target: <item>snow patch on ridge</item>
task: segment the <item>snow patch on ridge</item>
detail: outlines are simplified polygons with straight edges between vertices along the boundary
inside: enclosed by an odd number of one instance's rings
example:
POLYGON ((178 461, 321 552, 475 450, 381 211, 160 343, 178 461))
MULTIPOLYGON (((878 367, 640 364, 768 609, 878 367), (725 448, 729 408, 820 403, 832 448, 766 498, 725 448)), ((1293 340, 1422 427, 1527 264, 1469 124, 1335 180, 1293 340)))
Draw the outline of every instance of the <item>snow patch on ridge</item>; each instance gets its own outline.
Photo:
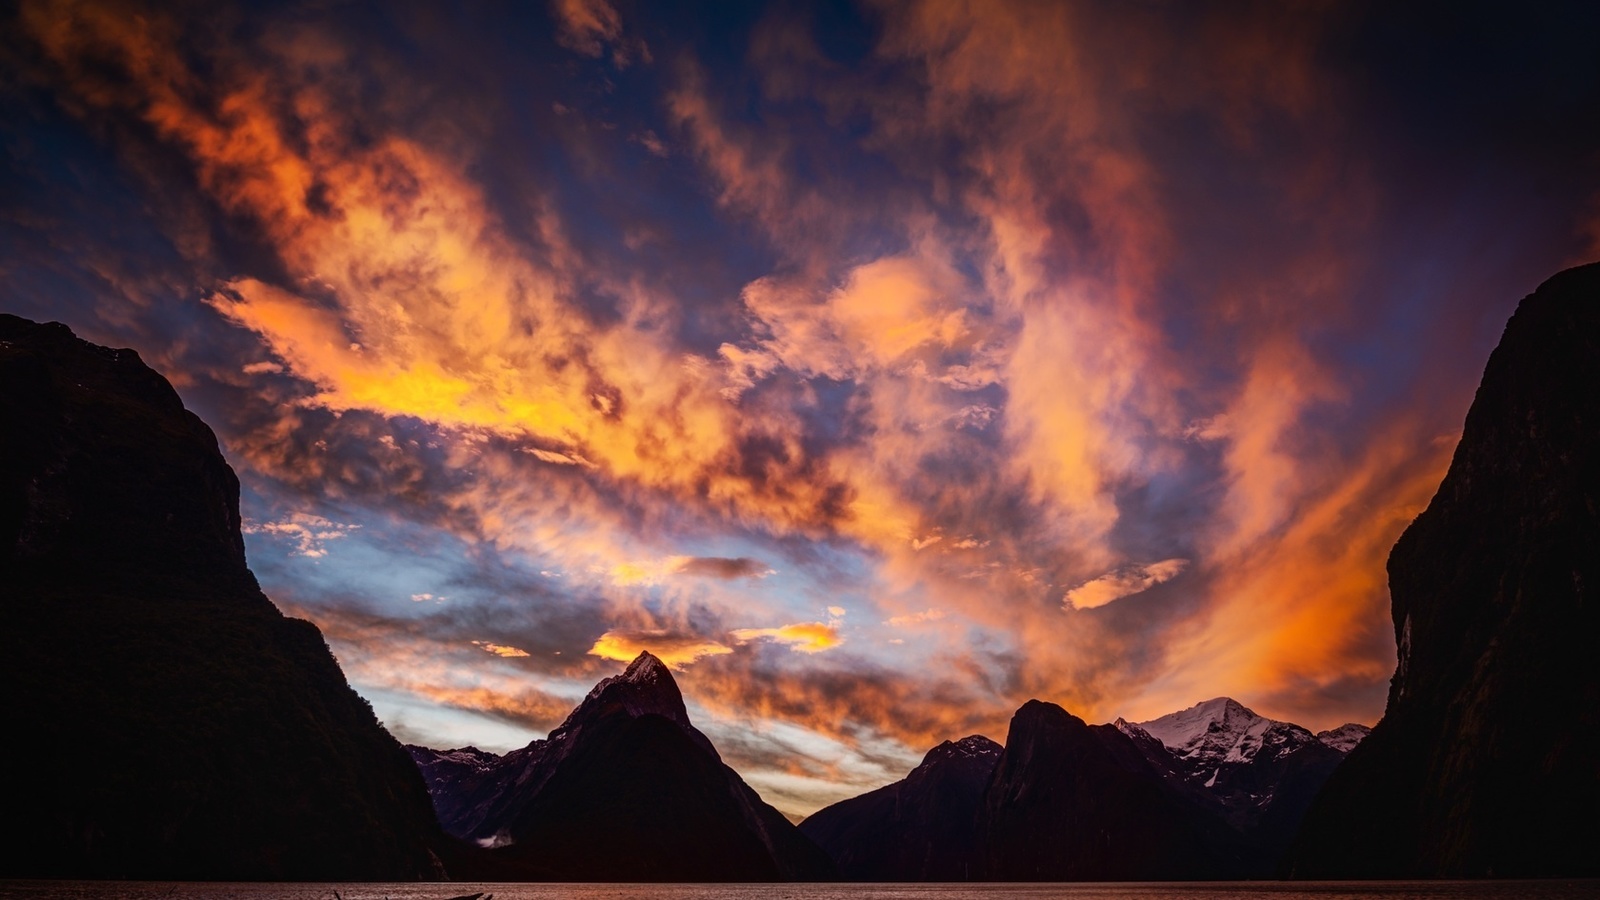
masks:
POLYGON ((1336 728, 1317 733, 1316 738, 1324 744, 1343 753, 1347 754, 1363 741, 1371 732, 1371 727, 1355 723, 1347 723, 1336 728))

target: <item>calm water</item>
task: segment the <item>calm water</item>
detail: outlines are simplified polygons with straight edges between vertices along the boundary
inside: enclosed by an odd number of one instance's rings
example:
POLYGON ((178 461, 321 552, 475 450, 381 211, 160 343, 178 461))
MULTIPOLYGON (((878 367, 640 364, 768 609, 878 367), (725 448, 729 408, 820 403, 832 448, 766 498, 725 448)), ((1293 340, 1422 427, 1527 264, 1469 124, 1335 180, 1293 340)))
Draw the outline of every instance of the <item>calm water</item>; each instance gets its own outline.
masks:
POLYGON ((1154 900, 1360 900, 1377 897, 1383 900, 1587 900, 1600 897, 1600 881, 1444 882, 1196 883, 999 885, 941 884, 889 885, 706 885, 396 884, 82 882, 0 881, 0 900, 105 900, 122 897, 131 900, 344 900, 443 900, 480 891, 492 893, 495 900, 633 900, 638 897, 671 900, 965 900, 994 897, 1004 900, 1132 900, 1145 897, 1154 900))

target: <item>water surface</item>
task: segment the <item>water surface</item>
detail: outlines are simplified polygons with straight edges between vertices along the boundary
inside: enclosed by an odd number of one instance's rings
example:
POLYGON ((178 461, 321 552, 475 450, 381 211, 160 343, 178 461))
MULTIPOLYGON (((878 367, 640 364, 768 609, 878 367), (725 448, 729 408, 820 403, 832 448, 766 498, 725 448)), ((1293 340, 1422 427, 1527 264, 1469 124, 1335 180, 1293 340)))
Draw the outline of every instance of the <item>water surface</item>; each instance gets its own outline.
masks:
POLYGON ((747 885, 667 884, 577 884, 259 883, 0 881, 0 900, 111 900, 396 900, 443 900, 479 892, 493 893, 494 900, 635 900, 642 897, 669 900, 969 900, 994 897, 1003 900, 1252 900, 1497 900, 1587 900, 1600 897, 1600 881, 1549 881, 1314 882, 1019 884, 766 884, 747 885))

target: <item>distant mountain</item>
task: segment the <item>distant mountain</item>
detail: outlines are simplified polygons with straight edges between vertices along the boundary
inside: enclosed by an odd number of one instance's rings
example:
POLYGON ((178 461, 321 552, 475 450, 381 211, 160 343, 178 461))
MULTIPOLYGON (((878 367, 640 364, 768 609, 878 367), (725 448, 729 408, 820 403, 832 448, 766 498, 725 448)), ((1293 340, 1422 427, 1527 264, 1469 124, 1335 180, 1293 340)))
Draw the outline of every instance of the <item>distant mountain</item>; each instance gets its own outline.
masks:
POLYGON ((1266 875, 1276 870, 1314 797, 1348 751, 1340 748, 1358 744, 1368 729, 1351 723, 1319 736, 1299 726, 1262 717, 1230 698, 1217 698, 1145 723, 1131 724, 1120 719, 1114 724, 1138 745, 1155 768, 1181 784, 1186 794, 1219 813, 1238 831, 1250 849, 1251 875, 1266 875))
POLYGON ((800 823, 800 830, 828 852, 838 865, 841 876, 850 881, 943 882, 971 880, 979 874, 978 821, 985 789, 1002 752, 1000 744, 975 734, 957 741, 941 743, 928 752, 920 765, 900 781, 820 810, 800 823))
POLYGON ((868 881, 1058 880, 1126 880, 1266 877, 1276 872, 1310 802, 1333 769, 1370 729, 1352 723, 1316 736, 1297 725, 1266 719, 1228 698, 1218 698, 1149 722, 1090 726, 1055 705, 1032 700, 1017 711, 1004 749, 979 735, 938 745, 906 779, 822 809, 799 827, 830 853, 846 879, 868 881))
POLYGON ((79 340, 64 326, 0 315, 0 617, 0 665, 8 739, 0 743, 0 769, 9 775, 0 815, 0 875, 227 880, 265 879, 390 880, 440 877, 442 871, 432 849, 443 846, 422 778, 347 682, 313 624, 284 617, 260 591, 245 562, 238 505, 239 484, 207 426, 186 409, 169 383, 128 350, 110 350, 79 340))
POLYGON ((1241 876, 1249 870, 1240 836, 1223 818, 1174 788, 1132 738, 1110 725, 1091 726, 1054 704, 1033 700, 1022 706, 1012 718, 1006 744, 984 796, 979 825, 985 880, 1009 881, 1190 880, 1241 876))
POLYGON ((1600 263, 1560 272, 1522 301, 1490 358, 1448 472, 1428 507, 1399 538, 1388 564, 1398 661, 1384 717, 1331 778, 1308 816, 1294 854, 1293 875, 1310 878, 1474 876, 1600 876, 1600 672, 1594 664, 1594 642, 1600 631, 1600 389, 1600 263))
POLYGON ((1328 746, 1347 754, 1363 741, 1370 734, 1372 729, 1368 726, 1355 723, 1348 723, 1333 729, 1316 733, 1317 739, 1328 746))
POLYGON ((644 652, 620 675, 604 679, 549 737, 501 757, 475 750, 437 751, 414 747, 410 750, 429 784, 440 819, 451 834, 490 847, 502 865, 528 879, 570 881, 761 881, 822 880, 836 873, 827 855, 724 765, 710 741, 690 723, 679 689, 666 666, 644 652))

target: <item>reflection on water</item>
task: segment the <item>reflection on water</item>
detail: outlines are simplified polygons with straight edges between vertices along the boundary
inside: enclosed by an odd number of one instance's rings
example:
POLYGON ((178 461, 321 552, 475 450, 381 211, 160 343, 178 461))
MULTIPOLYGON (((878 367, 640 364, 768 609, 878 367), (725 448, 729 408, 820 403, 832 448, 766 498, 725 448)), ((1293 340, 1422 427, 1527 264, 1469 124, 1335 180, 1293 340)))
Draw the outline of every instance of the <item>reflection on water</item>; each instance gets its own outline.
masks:
POLYGON ((479 892, 492 893, 495 900, 634 900, 639 897, 672 900, 964 900, 993 897, 1009 900, 1137 900, 1251 900, 1258 897, 1274 900, 1444 900, 1589 900, 1600 897, 1600 881, 1143 883, 1091 884, 959 884, 597 885, 593 884, 229 883, 0 881, 0 900, 122 900, 391 900, 443 900, 479 892))

